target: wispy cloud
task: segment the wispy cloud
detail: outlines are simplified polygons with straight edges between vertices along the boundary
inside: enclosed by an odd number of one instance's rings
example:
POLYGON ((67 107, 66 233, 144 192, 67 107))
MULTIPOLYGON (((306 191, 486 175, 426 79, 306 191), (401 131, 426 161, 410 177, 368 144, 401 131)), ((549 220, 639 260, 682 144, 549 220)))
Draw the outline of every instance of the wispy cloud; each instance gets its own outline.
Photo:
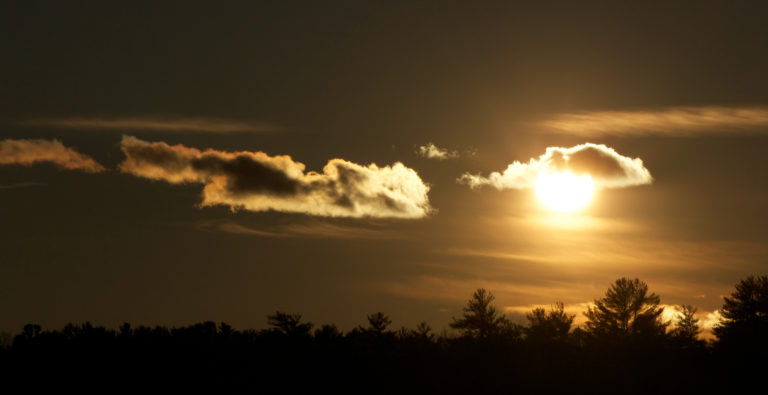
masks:
POLYGON ((10 184, 4 185, 0 185, 0 190, 22 189, 27 188, 40 186, 44 185, 42 183, 34 182, 21 182, 19 183, 10 184))
POLYGON ((75 117, 67 118, 38 119, 23 121, 24 125, 73 129, 96 129, 126 131, 192 132, 219 133, 223 134, 230 133, 247 133, 277 131, 282 129, 276 126, 264 123, 245 122, 213 118, 193 117, 132 117, 118 118, 96 117, 75 117))
POLYGON ((419 146, 416 152, 419 156, 430 159, 443 160, 455 158, 459 158, 459 152, 454 150, 454 151, 444 148, 440 148, 431 142, 424 145, 419 146))
POLYGON ((493 172, 487 177, 466 173, 457 180, 474 188, 489 186, 499 189, 526 189, 535 187, 539 173, 545 169, 560 170, 567 170, 576 174, 587 174, 591 176, 595 186, 603 188, 617 188, 637 185, 650 184, 652 180, 649 170, 645 168, 641 159, 622 156, 613 149, 604 145, 587 143, 568 148, 556 147, 548 147, 545 153, 524 163, 516 161, 509 165, 504 172, 493 172))
POLYGON ((65 146, 59 140, 29 139, 21 139, 17 140, 8 139, 4 140, 0 140, 0 165, 18 165, 29 166, 34 164, 48 162, 68 170, 80 170, 95 173, 104 171, 106 169, 90 157, 65 146))
POLYGON ((360 165, 340 159, 330 159, 321 173, 310 171, 305 173, 305 165, 295 161, 289 156, 270 156, 262 152, 226 152, 209 149, 204 151, 179 145, 169 145, 163 142, 146 142, 133 137, 124 136, 120 146, 127 158, 118 166, 121 171, 140 177, 172 183, 196 183, 204 185, 202 206, 225 205, 235 210, 265 211, 269 210, 300 213, 319 216, 346 217, 417 218, 426 217, 432 210, 428 198, 429 187, 424 183, 415 171, 398 162, 390 166, 360 165))
POLYGON ((353 239, 386 239, 399 238, 404 237, 386 229, 380 229, 357 226, 353 226, 333 224, 318 222, 284 225, 266 229, 260 229, 242 225, 232 221, 208 221, 197 224, 201 229, 214 230, 229 233, 261 237, 294 238, 330 238, 353 239))
POLYGON ((597 137, 607 135, 648 135, 652 134, 676 136, 683 136, 703 133, 722 134, 749 133, 768 133, 768 107, 738 107, 705 106, 701 107, 676 107, 652 110, 618 111, 595 111, 559 114, 537 123, 544 131, 588 137, 597 137))

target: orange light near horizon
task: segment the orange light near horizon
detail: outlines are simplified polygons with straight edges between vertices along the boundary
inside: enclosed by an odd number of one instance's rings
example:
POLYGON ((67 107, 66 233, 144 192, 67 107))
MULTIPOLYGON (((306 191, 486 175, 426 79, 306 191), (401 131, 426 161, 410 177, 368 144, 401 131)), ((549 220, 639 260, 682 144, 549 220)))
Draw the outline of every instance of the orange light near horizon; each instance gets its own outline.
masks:
POLYGON ((551 210, 561 212, 573 212, 584 208, 589 202, 594 192, 594 185, 591 176, 586 174, 582 175, 576 175, 568 171, 562 172, 550 172, 545 168, 539 174, 536 185, 536 193, 542 204, 551 210))

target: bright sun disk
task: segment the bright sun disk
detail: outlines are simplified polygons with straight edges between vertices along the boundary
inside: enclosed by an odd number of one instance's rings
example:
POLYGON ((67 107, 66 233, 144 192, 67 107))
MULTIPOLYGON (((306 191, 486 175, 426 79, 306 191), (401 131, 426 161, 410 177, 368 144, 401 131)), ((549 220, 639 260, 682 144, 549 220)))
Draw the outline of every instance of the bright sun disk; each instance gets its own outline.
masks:
POLYGON ((540 172, 536 185, 536 193, 540 201, 549 209, 561 212, 570 212, 578 210, 586 206, 592 197, 594 190, 592 178, 586 174, 577 176, 569 172, 548 172, 545 170, 540 172))

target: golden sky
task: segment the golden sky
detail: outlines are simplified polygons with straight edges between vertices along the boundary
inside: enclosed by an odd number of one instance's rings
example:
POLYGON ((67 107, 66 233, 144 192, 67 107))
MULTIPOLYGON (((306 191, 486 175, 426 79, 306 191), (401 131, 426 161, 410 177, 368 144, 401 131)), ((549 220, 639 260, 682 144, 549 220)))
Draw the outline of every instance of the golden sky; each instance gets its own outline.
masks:
MULTIPOLYGON (((518 320, 530 308, 562 301, 573 312, 582 311, 618 277, 639 277, 669 306, 691 303, 710 326, 724 297, 742 277, 768 271, 767 163, 763 158, 768 142, 768 13, 763 5, 705 3, 689 9, 663 4, 563 3, 551 5, 489 2, 482 6, 341 2, 292 4, 250 3, 237 10, 192 4, 180 10, 172 5, 6 5, 0 15, 0 47, 5 48, 0 103, 0 330, 15 332, 29 321, 56 328, 70 321, 116 326, 121 323, 182 325, 211 319, 259 329, 275 309, 299 313, 315 323, 333 322, 348 330, 377 310, 390 314, 395 326, 413 326, 424 320, 440 331, 458 313, 475 288, 486 287, 497 296, 497 304, 518 320), (542 172, 574 175, 568 181, 589 186, 584 205, 564 213, 545 207, 537 197, 542 172)), ((554 198, 572 193, 554 183, 554 198)))

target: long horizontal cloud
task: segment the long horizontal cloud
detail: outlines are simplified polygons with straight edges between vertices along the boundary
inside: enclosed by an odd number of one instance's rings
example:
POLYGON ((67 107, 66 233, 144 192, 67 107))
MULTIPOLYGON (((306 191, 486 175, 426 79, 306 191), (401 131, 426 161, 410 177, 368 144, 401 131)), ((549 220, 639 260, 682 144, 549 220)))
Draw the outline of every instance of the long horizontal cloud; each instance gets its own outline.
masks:
POLYGON ((112 129, 121 131, 132 130, 138 130, 168 132, 193 132, 226 133, 261 132, 280 130, 277 126, 272 125, 211 118, 179 117, 138 117, 116 118, 92 117, 76 117, 72 118, 38 119, 21 122, 26 125, 75 129, 112 129))
POLYGON ((423 182, 415 171, 398 162, 391 166, 378 167, 374 164, 363 166, 340 159, 331 159, 321 173, 305 171, 305 165, 295 161, 289 156, 270 156, 262 152, 226 152, 209 149, 204 151, 179 145, 169 145, 163 142, 147 142, 125 135, 120 144, 126 158, 118 167, 121 171, 141 177, 173 183, 203 183, 202 206, 225 205, 235 209, 258 211, 274 210, 322 216, 355 217, 421 218, 432 211, 428 199, 429 187, 423 182))
POLYGON ((589 174, 595 186, 601 188, 617 188, 652 183, 652 178, 649 170, 645 168, 641 159, 622 156, 613 149, 604 145, 587 143, 568 148, 556 147, 548 147, 545 153, 537 158, 532 158, 526 163, 516 161, 511 164, 502 172, 493 172, 487 177, 466 173, 457 180, 474 188, 489 186, 499 189, 526 189, 535 187, 539 172, 546 167, 561 171, 567 170, 575 174, 589 174))
POLYGON ((80 170, 94 173, 104 171, 104 167, 98 163, 92 158, 65 146, 59 140, 29 139, 8 139, 0 141, 0 165, 20 165, 29 166, 34 164, 47 162, 52 163, 62 168, 70 170, 80 170))
POLYGON ((36 182, 19 182, 21 183, 17 183, 5 185, 0 185, 0 190, 22 189, 27 188, 42 186, 43 184, 36 182))
POLYGON ((537 122, 538 126, 547 131, 589 137, 608 135, 645 135, 649 134, 670 135, 689 135, 703 133, 743 133, 768 132, 768 107, 735 107, 705 106, 703 107, 676 107, 657 110, 625 111, 600 111, 559 114, 550 119, 537 122))
POLYGON ((333 238, 356 239, 391 239, 404 238, 404 236, 389 229, 384 229, 358 226, 340 225, 318 222, 296 223, 263 229, 246 226, 230 221, 202 221, 196 224, 200 230, 212 230, 230 233, 260 237, 293 238, 333 238))

